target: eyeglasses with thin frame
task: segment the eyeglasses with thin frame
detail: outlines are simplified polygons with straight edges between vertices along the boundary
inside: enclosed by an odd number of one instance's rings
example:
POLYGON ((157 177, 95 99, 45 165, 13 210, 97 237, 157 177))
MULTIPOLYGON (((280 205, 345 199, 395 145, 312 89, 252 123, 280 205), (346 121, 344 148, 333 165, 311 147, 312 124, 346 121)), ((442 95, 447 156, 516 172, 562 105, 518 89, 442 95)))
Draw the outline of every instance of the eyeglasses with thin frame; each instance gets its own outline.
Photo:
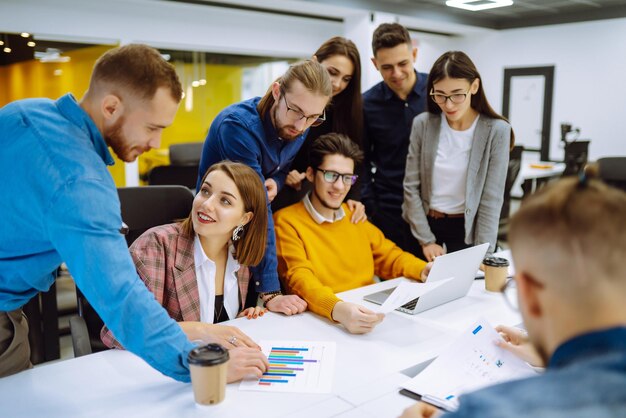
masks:
POLYGON ((312 127, 316 127, 321 125, 326 119, 325 112, 325 108, 321 115, 306 116, 301 112, 289 106, 289 103, 287 102, 286 95, 281 91, 282 98, 284 99, 287 110, 286 112, 287 116, 293 120, 298 121, 305 119, 305 123, 310 125, 312 127), (309 122, 312 118, 314 122, 309 122))
POLYGON ((328 170, 324 170, 318 167, 317 170, 323 173, 323 177, 326 182, 333 184, 341 177, 342 180, 345 185, 350 186, 355 184, 359 176, 352 174, 342 174, 334 171, 328 170))
POLYGON ((434 93, 431 89, 430 96, 434 102, 441 105, 445 104, 448 99, 454 104, 460 104, 464 102, 470 90, 468 88, 468 91, 464 93, 455 93, 450 95, 446 95, 438 93, 434 93))
POLYGON ((511 309, 515 311, 519 311, 519 304, 518 300, 516 282, 514 278, 508 278, 500 290, 504 298, 506 303, 511 309))

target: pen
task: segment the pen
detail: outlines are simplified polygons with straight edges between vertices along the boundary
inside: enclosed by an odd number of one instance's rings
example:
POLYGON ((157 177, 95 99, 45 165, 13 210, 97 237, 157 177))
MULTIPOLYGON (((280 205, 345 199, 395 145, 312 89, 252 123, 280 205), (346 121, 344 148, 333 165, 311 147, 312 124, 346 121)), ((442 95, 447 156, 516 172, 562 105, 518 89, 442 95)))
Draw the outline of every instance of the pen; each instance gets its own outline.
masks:
POLYGON ((445 411, 452 412, 457 409, 456 401, 451 399, 443 399, 433 395, 425 394, 421 396, 421 400, 434 406, 445 411))

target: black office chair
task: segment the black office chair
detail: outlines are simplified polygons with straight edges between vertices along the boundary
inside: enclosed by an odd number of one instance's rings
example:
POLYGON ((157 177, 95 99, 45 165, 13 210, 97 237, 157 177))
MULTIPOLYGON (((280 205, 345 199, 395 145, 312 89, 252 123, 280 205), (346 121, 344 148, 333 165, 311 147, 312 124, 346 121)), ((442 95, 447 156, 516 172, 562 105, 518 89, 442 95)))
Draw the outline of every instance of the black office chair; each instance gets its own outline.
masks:
POLYGON ((565 146, 564 155, 565 169, 562 176, 578 175, 584 168, 588 160, 588 149, 590 141, 576 141, 572 142, 567 142, 565 146))
POLYGON ((184 165, 180 166, 174 165, 157 166, 151 169, 147 176, 148 184, 152 186, 159 185, 181 185, 187 187, 188 189, 195 190, 198 177, 199 165, 184 165))
MULTIPOLYGON (((129 247, 137 238, 147 230, 155 226, 171 223, 187 217, 191 211, 194 195, 188 188, 178 185, 170 185, 168 186, 151 186, 118 188, 118 193, 121 205, 121 215, 124 222, 128 226, 125 237, 129 247)), ((100 339, 103 322, 81 292, 77 290, 77 300, 79 315, 70 319, 70 327, 75 357, 107 349, 100 339)))
POLYGON ((620 156, 616 157, 606 157, 598 159, 596 163, 598 170, 598 174, 601 179, 608 184, 626 191, 626 156, 620 156))
POLYGON ((170 144, 169 151, 170 165, 176 166, 199 165, 203 146, 203 142, 192 142, 188 143, 170 144))

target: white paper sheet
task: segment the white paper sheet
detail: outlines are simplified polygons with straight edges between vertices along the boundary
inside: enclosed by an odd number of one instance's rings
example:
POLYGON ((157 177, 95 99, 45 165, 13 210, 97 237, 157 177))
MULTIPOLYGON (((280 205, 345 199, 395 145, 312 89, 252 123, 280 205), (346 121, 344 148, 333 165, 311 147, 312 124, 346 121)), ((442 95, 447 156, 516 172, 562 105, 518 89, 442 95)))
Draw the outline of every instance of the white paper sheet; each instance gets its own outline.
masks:
POLYGON ((404 281, 399 284, 380 307, 373 309, 377 312, 386 314, 398 308, 412 300, 417 298, 448 282, 454 278, 449 278, 433 282, 420 283, 422 282, 408 282, 404 281))
POLYGON ((238 390, 253 391, 313 393, 331 393, 336 350, 336 342, 286 341, 261 341, 260 345, 264 354, 268 356, 270 367, 266 373, 259 379, 246 379, 241 382, 238 390))
POLYGON ((440 402, 446 409, 453 410, 458 406, 457 400, 460 395, 483 387, 502 382, 536 375, 535 370, 525 362, 509 352, 495 345, 495 341, 503 339, 485 319, 481 319, 464 332, 460 338, 447 348, 425 369, 412 379, 404 384, 403 387, 417 394, 424 395, 440 402))

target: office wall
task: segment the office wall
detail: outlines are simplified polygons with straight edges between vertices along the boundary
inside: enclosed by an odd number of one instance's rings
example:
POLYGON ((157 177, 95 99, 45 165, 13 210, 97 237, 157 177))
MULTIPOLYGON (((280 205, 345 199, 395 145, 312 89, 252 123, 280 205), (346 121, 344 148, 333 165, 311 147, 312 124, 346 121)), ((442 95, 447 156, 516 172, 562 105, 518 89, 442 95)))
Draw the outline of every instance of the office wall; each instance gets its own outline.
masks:
POLYGON ((624 118, 626 86, 624 73, 626 62, 626 18, 501 31, 484 35, 468 36, 459 41, 458 45, 472 57, 481 73, 488 96, 495 109, 502 110, 503 68, 528 67, 555 65, 555 72, 550 155, 552 159, 563 159, 563 150, 560 146, 560 122, 570 122, 581 129, 581 139, 591 139, 590 159, 611 155, 626 155, 626 133, 620 121, 624 118))

